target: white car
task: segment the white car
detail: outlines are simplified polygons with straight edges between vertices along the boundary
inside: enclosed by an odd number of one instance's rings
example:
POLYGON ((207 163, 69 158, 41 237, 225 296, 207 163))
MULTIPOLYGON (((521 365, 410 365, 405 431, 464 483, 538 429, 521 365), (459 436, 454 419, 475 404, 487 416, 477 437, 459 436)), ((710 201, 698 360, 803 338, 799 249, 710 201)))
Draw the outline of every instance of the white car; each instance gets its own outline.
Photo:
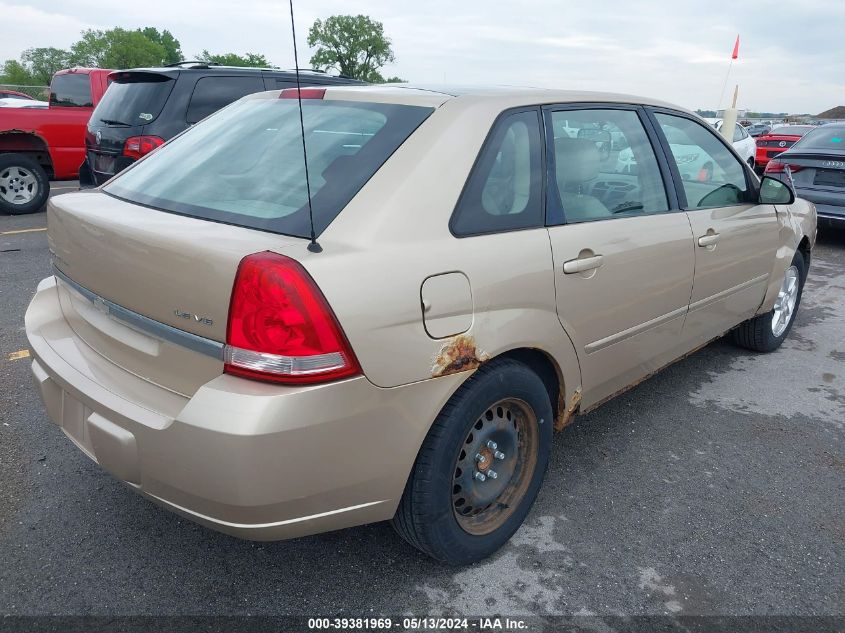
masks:
POLYGON ((49 102, 44 101, 27 99, 15 98, 0 98, 0 107, 31 108, 45 108, 49 106, 49 102))
MULTIPOLYGON (((756 140, 748 134, 747 130, 738 123, 735 123, 734 133, 732 140, 732 144, 737 152, 752 168, 754 167, 756 151, 756 140)), ((721 119, 714 124, 715 128, 721 132, 722 122, 721 119)))
MULTIPOLYGON (((693 178, 698 177, 702 169, 709 169, 705 159, 698 154, 693 147, 684 148, 692 143, 684 138, 668 138, 669 145, 678 160, 678 166, 682 173, 682 177, 693 178)), ((732 145, 743 160, 753 168, 755 164, 756 142, 740 124, 736 123, 733 138, 732 145)), ((617 164, 616 169, 617 173, 635 173, 636 161, 630 148, 626 148, 620 151, 617 157, 617 164)), ((722 121, 719 120, 712 124, 718 131, 721 127, 722 121)))

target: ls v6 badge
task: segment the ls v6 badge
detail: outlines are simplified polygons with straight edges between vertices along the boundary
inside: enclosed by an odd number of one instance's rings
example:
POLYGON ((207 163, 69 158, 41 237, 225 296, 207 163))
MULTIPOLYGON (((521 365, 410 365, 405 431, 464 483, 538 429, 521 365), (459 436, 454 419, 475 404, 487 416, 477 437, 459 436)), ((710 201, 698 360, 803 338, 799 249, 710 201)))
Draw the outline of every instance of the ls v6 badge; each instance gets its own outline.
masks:
POLYGON ((188 312, 181 311, 180 309, 175 309, 174 314, 178 317, 185 319, 192 320, 205 325, 213 325, 213 321, 211 318, 205 317, 188 312))

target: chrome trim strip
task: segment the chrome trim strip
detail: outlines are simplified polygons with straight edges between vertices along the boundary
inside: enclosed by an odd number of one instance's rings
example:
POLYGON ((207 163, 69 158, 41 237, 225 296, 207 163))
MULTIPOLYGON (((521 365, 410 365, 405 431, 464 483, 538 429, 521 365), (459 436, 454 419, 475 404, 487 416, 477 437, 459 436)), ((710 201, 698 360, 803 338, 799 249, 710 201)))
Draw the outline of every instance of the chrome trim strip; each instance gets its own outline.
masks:
POLYGON ((355 511, 385 503, 389 500, 379 500, 305 516, 275 522, 250 524, 242 523, 237 523, 215 518, 169 501, 146 491, 142 490, 142 494, 160 503, 197 519, 218 526, 243 530, 254 530, 272 528, 279 528, 299 523, 311 521, 347 512, 355 511))
POLYGON ((97 308, 116 320, 120 321, 129 327, 164 341, 172 343, 221 361, 223 360, 223 343, 202 337, 149 318, 105 299, 72 280, 53 265, 52 270, 54 276, 89 301, 97 308))
POLYGON ((585 350, 589 355, 612 345, 669 322, 686 314, 687 310, 687 306, 685 306, 630 328, 593 342, 585 346, 585 350))
POLYGON ((689 309, 690 312, 706 307, 723 299, 731 295, 765 281, 769 278, 769 274, 764 274, 733 287, 697 301, 690 304, 689 309))

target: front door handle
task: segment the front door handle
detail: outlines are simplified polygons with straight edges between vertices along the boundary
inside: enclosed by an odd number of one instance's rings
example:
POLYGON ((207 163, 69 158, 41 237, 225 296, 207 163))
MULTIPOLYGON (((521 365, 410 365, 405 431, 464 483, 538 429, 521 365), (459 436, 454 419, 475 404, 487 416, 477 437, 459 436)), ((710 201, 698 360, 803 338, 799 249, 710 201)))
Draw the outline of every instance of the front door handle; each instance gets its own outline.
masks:
POLYGON ((563 267, 564 274, 570 274, 582 272, 599 268, 603 263, 603 258, 600 254, 594 256, 574 259, 564 262, 563 267))
POLYGON ((701 247, 706 247, 715 245, 719 241, 720 237, 720 233, 709 233, 705 235, 698 238, 698 245, 701 247))

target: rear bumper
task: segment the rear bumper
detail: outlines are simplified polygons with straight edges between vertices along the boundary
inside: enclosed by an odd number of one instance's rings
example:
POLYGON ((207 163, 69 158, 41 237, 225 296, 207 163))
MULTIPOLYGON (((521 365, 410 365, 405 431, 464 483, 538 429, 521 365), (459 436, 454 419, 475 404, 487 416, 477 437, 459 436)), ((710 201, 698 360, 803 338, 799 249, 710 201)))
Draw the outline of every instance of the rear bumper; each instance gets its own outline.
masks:
POLYGON ((814 203, 817 213, 819 226, 824 226, 838 228, 845 228, 845 194, 821 190, 802 188, 796 188, 796 195, 809 201, 814 203))
POLYGON ((79 171, 80 189, 99 187, 135 162, 132 158, 121 156, 114 156, 114 172, 103 172, 95 170, 92 161, 91 156, 92 152, 88 151, 79 171))
POLYGON ((845 206, 837 206, 821 204, 816 204, 819 226, 826 226, 836 228, 845 229, 845 206))
POLYGON ((50 417, 78 447, 110 473, 154 501, 201 524, 243 538, 259 540, 284 539, 387 519, 394 513, 420 445, 438 411, 464 378, 459 374, 390 389, 377 388, 364 377, 311 387, 281 387, 222 375, 206 384, 190 397, 183 397, 131 374, 87 349, 62 316, 54 277, 43 280, 26 314, 26 330, 33 356, 32 371, 50 417))

